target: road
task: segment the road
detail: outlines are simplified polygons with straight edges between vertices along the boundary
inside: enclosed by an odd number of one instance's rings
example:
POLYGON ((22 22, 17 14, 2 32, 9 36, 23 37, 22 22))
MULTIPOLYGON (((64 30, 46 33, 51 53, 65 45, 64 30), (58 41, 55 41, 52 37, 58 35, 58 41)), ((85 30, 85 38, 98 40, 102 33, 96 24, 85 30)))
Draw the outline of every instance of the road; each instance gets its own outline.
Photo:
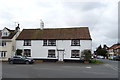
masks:
POLYGON ((104 62, 104 64, 90 64, 74 63, 37 63, 28 65, 24 64, 14 64, 2 63, 2 73, 3 71, 2 76, 4 78, 118 78, 118 62, 116 61, 104 60, 100 60, 104 62))
POLYGON ((111 60, 105 59, 100 59, 101 62, 102 60, 105 64, 104 65, 113 69, 114 70, 118 71, 118 61, 111 60))

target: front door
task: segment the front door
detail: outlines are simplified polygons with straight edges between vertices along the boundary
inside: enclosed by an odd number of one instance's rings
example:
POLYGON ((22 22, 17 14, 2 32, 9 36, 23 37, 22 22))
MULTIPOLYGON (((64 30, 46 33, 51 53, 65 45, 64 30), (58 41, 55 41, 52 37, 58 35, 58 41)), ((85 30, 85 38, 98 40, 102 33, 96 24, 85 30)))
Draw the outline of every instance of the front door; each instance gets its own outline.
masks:
POLYGON ((64 59, 64 50, 58 50, 58 61, 63 61, 64 59))

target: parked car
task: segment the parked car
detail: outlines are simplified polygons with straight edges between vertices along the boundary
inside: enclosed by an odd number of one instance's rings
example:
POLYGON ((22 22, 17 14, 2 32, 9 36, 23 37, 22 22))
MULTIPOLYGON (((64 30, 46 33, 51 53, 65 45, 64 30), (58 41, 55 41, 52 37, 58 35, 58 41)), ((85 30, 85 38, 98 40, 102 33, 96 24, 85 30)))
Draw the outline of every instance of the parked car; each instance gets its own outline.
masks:
POLYGON ((108 58, 109 60, 113 60, 114 57, 117 57, 115 56, 109 56, 108 58))
POLYGON ((120 55, 115 57, 112 59, 115 60, 120 61, 120 55))
POLYGON ((30 64, 34 63, 34 60, 26 57, 24 56, 15 56, 11 58, 8 58, 8 62, 11 64, 16 63, 23 63, 30 64))
POLYGON ((104 59, 104 56, 97 56, 98 59, 104 59))

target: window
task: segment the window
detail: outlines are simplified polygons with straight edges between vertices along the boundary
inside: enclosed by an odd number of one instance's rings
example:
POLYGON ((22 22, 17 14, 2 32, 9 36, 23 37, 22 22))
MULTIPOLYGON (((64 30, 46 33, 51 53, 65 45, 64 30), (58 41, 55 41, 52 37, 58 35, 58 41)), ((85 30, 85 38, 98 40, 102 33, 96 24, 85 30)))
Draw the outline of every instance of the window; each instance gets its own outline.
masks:
POLYGON ((23 58, 20 56, 15 56, 12 58, 23 58))
POLYGON ((79 58, 79 50, 72 50, 71 53, 71 58, 79 58))
POLYGON ((43 40, 43 45, 46 46, 47 46, 47 40, 43 40))
POLYGON ((4 32, 4 35, 7 36, 7 32, 4 32))
POLYGON ((29 49, 24 49, 24 56, 29 57, 31 57, 31 50, 29 49))
POLYGON ((2 57, 6 57, 6 52, 8 51, 1 51, 0 53, 2 54, 0 56, 2 57))
POLYGON ((56 46, 56 40, 48 40, 48 46, 56 46))
POLYGON ((31 46, 31 40, 24 40, 24 46, 31 46))
POLYGON ((6 46, 6 42, 4 41, 2 41, 2 46, 6 46))
POLYGON ((55 50, 48 50, 48 57, 55 58, 55 50))
POLYGON ((8 32, 2 32, 2 36, 8 36, 8 32))
POLYGON ((71 42, 71 46, 80 46, 80 40, 72 40, 71 42))
POLYGON ((56 46, 56 40, 43 40, 43 46, 56 46))

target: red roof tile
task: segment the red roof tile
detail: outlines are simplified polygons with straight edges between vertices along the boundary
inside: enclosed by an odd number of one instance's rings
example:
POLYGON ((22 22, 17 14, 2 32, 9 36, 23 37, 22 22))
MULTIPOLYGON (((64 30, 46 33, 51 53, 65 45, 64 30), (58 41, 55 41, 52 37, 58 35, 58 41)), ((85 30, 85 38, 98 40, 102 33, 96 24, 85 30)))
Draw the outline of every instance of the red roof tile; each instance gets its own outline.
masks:
POLYGON ((109 49, 116 49, 120 48, 120 44, 116 44, 112 45, 109 49))

